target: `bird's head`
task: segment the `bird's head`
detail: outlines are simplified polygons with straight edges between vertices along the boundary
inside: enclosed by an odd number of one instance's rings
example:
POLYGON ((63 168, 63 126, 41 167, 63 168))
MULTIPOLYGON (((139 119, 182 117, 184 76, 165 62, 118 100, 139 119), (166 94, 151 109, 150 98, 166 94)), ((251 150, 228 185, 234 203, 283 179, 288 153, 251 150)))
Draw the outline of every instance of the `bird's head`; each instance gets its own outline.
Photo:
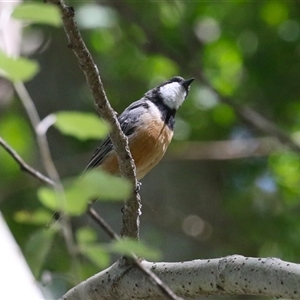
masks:
POLYGON ((156 97, 154 98, 159 98, 159 100, 163 102, 163 104, 172 109, 176 110, 181 106, 188 94, 189 93, 190 85, 193 82, 194 78, 189 79, 185 80, 185 79, 179 76, 176 76, 161 84, 152 90, 147 93, 146 97, 149 92, 152 94, 154 93, 156 97))

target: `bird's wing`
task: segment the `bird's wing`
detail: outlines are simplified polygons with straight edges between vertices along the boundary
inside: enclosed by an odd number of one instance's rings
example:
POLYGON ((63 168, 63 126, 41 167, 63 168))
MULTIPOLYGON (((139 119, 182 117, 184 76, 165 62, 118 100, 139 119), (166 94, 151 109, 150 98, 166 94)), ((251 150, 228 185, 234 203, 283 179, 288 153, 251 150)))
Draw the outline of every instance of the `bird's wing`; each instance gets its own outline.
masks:
MULTIPOLYGON (((148 100, 143 98, 135 102, 128 106, 124 111, 118 118, 121 128, 124 134, 128 137, 133 134, 142 114, 146 113, 149 107, 148 100)), ((86 171, 101 165, 107 155, 113 150, 113 146, 111 140, 109 136, 107 136, 96 150, 93 155, 85 170, 86 171)))

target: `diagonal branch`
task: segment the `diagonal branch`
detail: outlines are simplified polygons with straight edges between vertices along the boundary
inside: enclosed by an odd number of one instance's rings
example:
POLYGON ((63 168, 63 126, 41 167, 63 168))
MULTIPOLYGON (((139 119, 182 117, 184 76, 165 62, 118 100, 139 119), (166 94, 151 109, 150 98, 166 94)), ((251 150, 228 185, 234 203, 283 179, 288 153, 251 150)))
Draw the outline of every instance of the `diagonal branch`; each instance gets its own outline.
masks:
MULTIPOLYGON (((147 268, 142 264, 140 259, 133 253, 132 254, 130 258, 129 258, 132 263, 147 277, 154 282, 163 295, 172 300, 183 300, 182 298, 177 296, 155 273, 153 273, 151 269, 147 268)), ((91 204, 90 204, 87 210, 88 215, 108 234, 110 238, 115 240, 119 240, 120 238, 103 218, 92 208, 91 204)))
POLYGON ((119 239, 119 236, 115 232, 107 223, 95 210, 92 206, 93 203, 90 203, 88 206, 87 210, 87 214, 96 222, 98 226, 100 226, 111 239, 115 239, 115 240, 119 239))
POLYGON ((18 164, 22 170, 26 172, 35 177, 42 182, 53 186, 56 183, 49 178, 33 168, 26 163, 20 156, 4 139, 0 137, 0 144, 11 156, 18 164))
POLYGON ((53 187, 56 192, 58 201, 58 206, 64 207, 65 201, 64 191, 59 175, 53 162, 48 141, 46 136, 46 132, 39 129, 40 127, 41 121, 34 103, 25 86, 23 82, 14 82, 14 88, 20 100, 24 107, 29 118, 34 131, 36 135, 38 146, 40 152, 42 163, 48 176, 54 183, 53 187))
MULTIPOLYGON (((66 199, 64 189, 59 175, 52 159, 50 149, 46 135, 46 129, 42 127, 44 126, 43 121, 41 121, 33 101, 28 92, 26 88, 22 82, 15 82, 14 85, 15 90, 21 101, 31 122, 31 124, 36 134, 39 150, 42 158, 42 162, 47 173, 47 174, 53 182, 53 187, 56 193, 58 203, 58 207, 64 208, 66 199)), ((74 240, 72 232, 71 224, 67 215, 63 217, 65 218, 61 218, 61 224, 62 234, 64 238, 69 252, 72 257, 73 264, 78 277, 80 279, 80 275, 79 268, 80 270, 79 261, 77 258, 77 251, 74 240)))
POLYGON ((135 165, 129 148, 127 139, 121 130, 120 125, 114 112, 108 100, 105 92, 103 86, 98 69, 93 59, 82 38, 74 18, 75 15, 74 8, 66 6, 63 0, 48 0, 47 2, 57 5, 61 11, 63 24, 65 32, 68 38, 69 46, 74 52, 83 71, 90 89, 93 96, 96 108, 101 117, 105 119, 110 124, 112 129, 110 135, 111 140, 117 155, 119 163, 121 175, 130 180, 134 187, 132 195, 125 203, 125 206, 123 212, 123 222, 122 235, 137 239, 139 236, 139 220, 141 205, 141 200, 138 192, 135 165))

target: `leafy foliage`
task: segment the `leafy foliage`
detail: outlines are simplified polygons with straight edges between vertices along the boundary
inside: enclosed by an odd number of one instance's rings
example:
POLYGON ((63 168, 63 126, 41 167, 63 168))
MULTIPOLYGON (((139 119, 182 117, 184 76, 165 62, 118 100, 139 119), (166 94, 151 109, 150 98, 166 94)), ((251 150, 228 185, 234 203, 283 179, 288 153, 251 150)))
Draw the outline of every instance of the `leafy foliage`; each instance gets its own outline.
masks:
MULTIPOLYGON (((267 136, 241 120, 230 105, 222 103, 219 96, 201 81, 203 73, 221 95, 229 96, 236 104, 250 106, 274 122, 297 140, 300 125, 299 86, 300 59, 299 50, 300 33, 299 14, 296 2, 287 1, 247 2, 230 1, 224 2, 183 1, 161 2, 142 1, 130 2, 111 2, 97 5, 69 0, 68 4, 74 6, 86 42, 97 61, 106 92, 115 110, 120 112, 130 103, 140 97, 150 88, 174 75, 196 78, 188 98, 178 112, 174 140, 168 152, 170 160, 165 160, 144 179, 142 187, 143 212, 141 237, 149 244, 161 250, 164 260, 180 260, 198 257, 201 248, 201 257, 215 257, 235 253, 254 256, 275 256, 296 262, 300 261, 299 216, 299 155, 284 147, 269 145, 268 152, 261 151, 260 137, 267 136), (249 155, 243 158, 228 159, 240 148, 243 139, 252 138, 252 146, 247 148, 249 155), (209 141, 228 141, 232 148, 211 148, 205 153, 209 141), (227 160, 209 160, 210 154, 220 151, 229 155, 227 160), (91 11, 103 16, 99 18, 91 16, 91 11)), ((21 58, 11 58, 4 54, 0 55, 1 76, 13 81, 34 79, 27 85, 42 117, 53 112, 69 110, 94 112, 91 98, 81 73, 66 45, 66 37, 55 28, 34 24, 26 28, 23 47, 44 42, 42 51, 32 54, 32 60, 21 58), (38 73, 37 60, 42 71, 38 73)), ((6 179, 0 182, 1 196, 1 209, 23 251, 28 241, 37 240, 39 261, 31 266, 40 281, 45 270, 64 275, 65 290, 71 283, 67 280, 73 273, 72 264, 62 240, 56 239, 56 247, 51 247, 52 237, 45 237, 46 241, 36 232, 38 224, 47 223, 45 210, 37 200, 34 180, 21 174, 8 155, 0 148, 0 177, 6 179)), ((104 137, 107 129, 90 130, 98 126, 76 118, 79 116, 58 114, 56 126, 62 133, 78 137, 74 140, 63 137, 56 131, 49 131, 49 139, 55 161, 62 177, 72 177, 71 181, 64 181, 67 192, 67 210, 72 216, 84 212, 86 202, 93 197, 122 199, 131 187, 121 182, 122 188, 113 190, 117 179, 93 174, 88 182, 73 176, 81 173, 96 144, 86 139, 104 137), (91 192, 84 192, 86 184, 91 192)), ((22 110, 12 95, 1 107, 0 131, 30 164, 40 167, 40 160, 22 110)), ((76 236, 82 256, 89 258, 82 263, 82 276, 86 277, 109 263, 108 247, 102 235, 80 230, 80 226, 90 224, 86 219, 75 219, 76 236)), ((117 231, 120 227, 120 208, 118 204, 99 201, 95 205, 117 231)), ((56 196, 51 189, 41 188, 39 194, 52 210, 57 209, 56 196)), ((133 248, 116 244, 109 249, 120 255, 133 248)), ((37 9, 33 9, 36 18, 41 15, 37 9)), ((30 17, 32 22, 40 22, 34 17, 30 17)))
POLYGON ((57 195, 53 189, 46 187, 41 187, 38 191, 39 200, 47 207, 54 211, 58 210, 73 215, 82 214, 86 209, 89 202, 97 199, 100 200, 123 200, 129 197, 131 191, 131 187, 130 183, 121 178, 113 176, 97 170, 93 170, 86 173, 81 177, 77 177, 65 180, 65 193, 62 195, 57 195))
POLYGON ((19 81, 26 81, 30 80, 36 75, 39 70, 39 66, 38 65, 35 61, 26 59, 27 58, 13 58, 8 56, 4 53, 0 51, 0 75, 14 82, 19 81))
POLYGON ((18 5, 15 9, 12 15, 15 18, 20 20, 29 21, 35 23, 45 24, 55 26, 60 26, 61 24, 61 20, 60 13, 58 8, 52 5, 50 5, 39 3, 25 3, 18 5))
POLYGON ((107 267, 109 265, 110 261, 110 257, 108 251, 101 244, 97 243, 97 235, 95 231, 89 228, 85 228, 83 227, 76 231, 76 239, 78 243, 79 247, 81 253, 87 257, 91 262, 95 263, 98 267, 103 268, 107 267))
POLYGON ((105 137, 108 133, 109 127, 104 121, 99 119, 95 114, 88 113, 74 112, 59 112, 55 114, 56 118, 55 126, 64 134, 73 136, 81 140, 90 139, 100 139, 105 137))

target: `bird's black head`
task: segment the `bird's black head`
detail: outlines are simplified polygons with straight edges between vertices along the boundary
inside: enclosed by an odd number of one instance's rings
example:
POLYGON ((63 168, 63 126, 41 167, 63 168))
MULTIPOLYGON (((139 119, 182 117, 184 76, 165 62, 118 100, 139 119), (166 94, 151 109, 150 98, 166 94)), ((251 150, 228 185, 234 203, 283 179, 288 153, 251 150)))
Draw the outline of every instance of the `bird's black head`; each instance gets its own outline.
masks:
POLYGON ((193 82, 194 78, 186 80, 180 76, 176 76, 163 83, 146 93, 145 97, 146 95, 150 100, 153 96, 157 99, 158 98, 168 107, 173 110, 177 110, 181 105, 184 101, 188 94, 189 93, 190 85, 193 82))

